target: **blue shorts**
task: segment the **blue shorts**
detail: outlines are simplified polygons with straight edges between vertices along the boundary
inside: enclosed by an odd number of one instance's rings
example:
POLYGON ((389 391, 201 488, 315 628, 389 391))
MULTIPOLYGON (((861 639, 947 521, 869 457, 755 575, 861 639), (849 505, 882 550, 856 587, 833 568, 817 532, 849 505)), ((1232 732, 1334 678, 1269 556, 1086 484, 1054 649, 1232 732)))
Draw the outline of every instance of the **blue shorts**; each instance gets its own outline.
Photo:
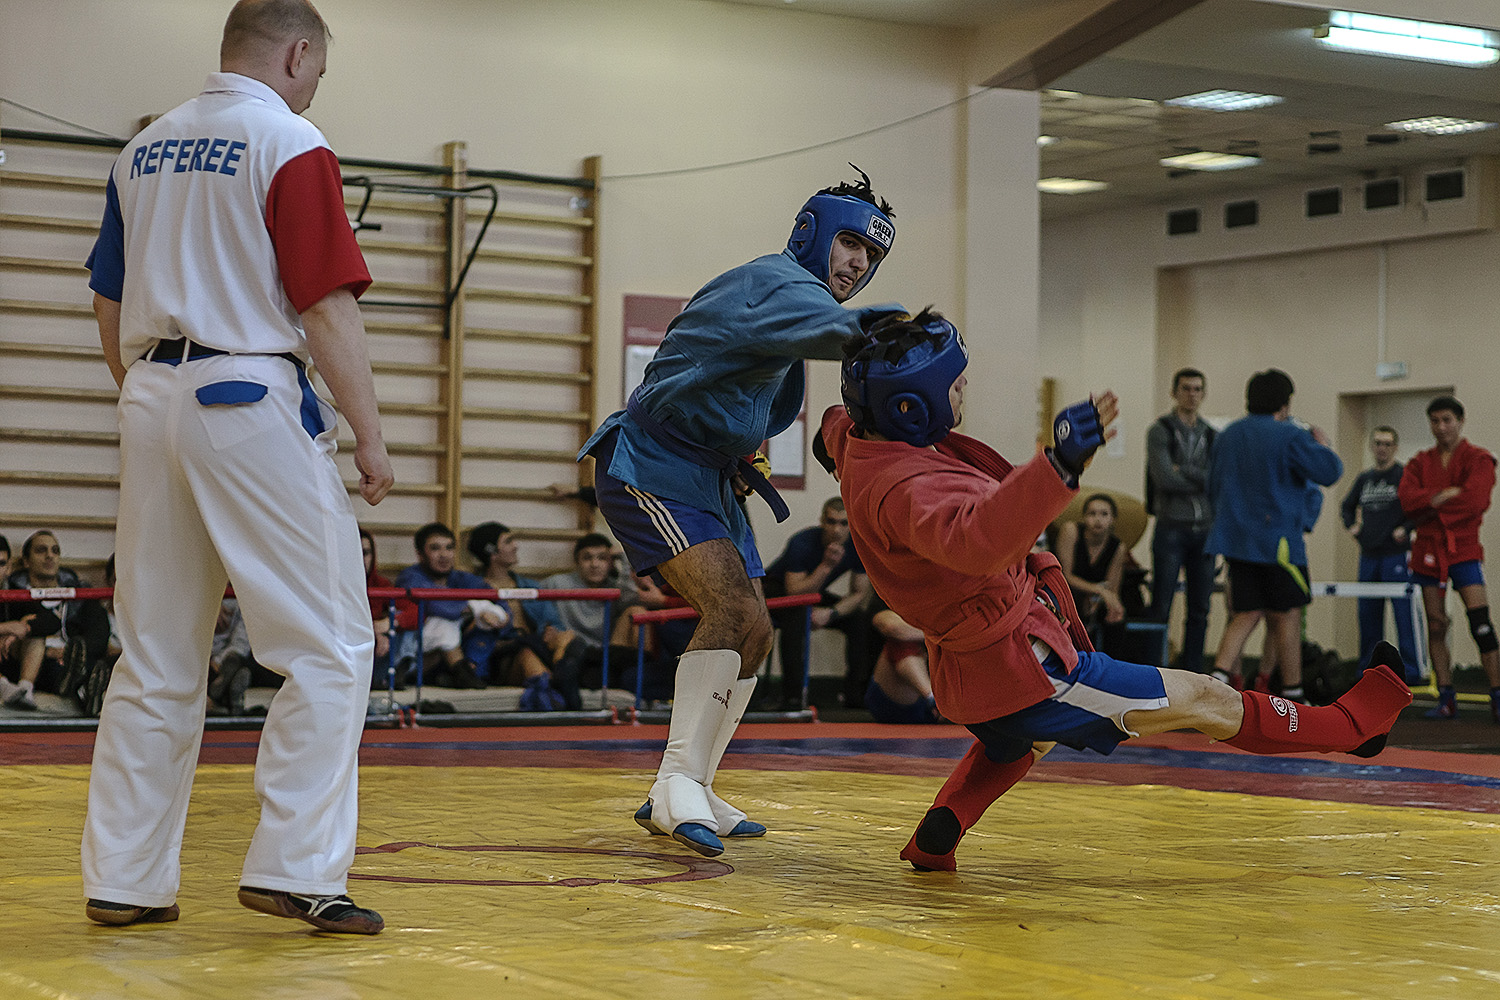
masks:
POLYGON ((932 700, 919 698, 916 702, 905 705, 899 703, 890 698, 873 678, 865 691, 864 705, 877 723, 892 724, 929 724, 937 721, 932 700))
POLYGON ((1415 571, 1411 573, 1410 581, 1418 586, 1445 588, 1450 580, 1455 587, 1464 587, 1474 585, 1483 585, 1485 581, 1482 564, 1479 560, 1470 560, 1452 564, 1447 567, 1447 580, 1415 571))
POLYGON ((607 470, 613 451, 616 432, 605 437, 594 447, 596 502, 637 575, 645 575, 695 544, 720 538, 732 541, 741 555, 748 577, 752 579, 763 577, 765 573, 747 518, 740 518, 743 526, 736 536, 720 515, 645 492, 610 475, 607 470))
POLYGON ((1054 687, 1054 696, 1007 716, 967 727, 986 747, 986 756, 1000 763, 1021 759, 1036 742, 1057 742, 1076 749, 1091 749, 1107 755, 1120 743, 1134 735, 1125 728, 1124 717, 1129 711, 1157 709, 1168 707, 1162 676, 1157 668, 1118 660, 1099 652, 1080 652, 1078 666, 1070 675, 1056 653, 1049 654, 1042 664, 1054 687))

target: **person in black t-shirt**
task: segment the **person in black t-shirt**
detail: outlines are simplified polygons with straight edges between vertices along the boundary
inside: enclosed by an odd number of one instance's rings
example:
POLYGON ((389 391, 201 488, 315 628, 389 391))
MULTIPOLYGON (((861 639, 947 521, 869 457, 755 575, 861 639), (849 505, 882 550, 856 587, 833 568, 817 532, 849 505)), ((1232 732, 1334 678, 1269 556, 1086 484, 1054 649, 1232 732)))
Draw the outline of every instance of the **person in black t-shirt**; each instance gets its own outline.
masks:
POLYGON ((1063 523, 1059 529, 1056 553, 1074 598, 1074 602, 1096 648, 1113 656, 1120 650, 1124 634, 1125 611, 1120 594, 1127 551, 1113 530, 1119 513, 1115 501, 1106 494, 1099 493, 1088 497, 1083 504, 1081 520, 1063 523))
MULTIPOLYGON (((872 589, 850 538, 848 520, 842 499, 835 497, 825 502, 818 525, 793 534, 780 556, 767 568, 764 586, 767 597, 814 593, 821 593, 820 604, 812 608, 812 628, 836 628, 846 635, 845 705, 860 707, 879 649, 871 624, 870 597, 872 589), (848 593, 840 596, 828 589, 848 573, 848 593)), ((803 608, 782 609, 772 616, 780 632, 780 649, 783 675, 782 708, 800 707, 801 670, 805 655, 803 608)))
MULTIPOLYGON (((1412 526, 1397 497, 1404 466, 1394 459, 1399 441, 1396 429, 1381 425, 1372 432, 1371 447, 1376 465, 1360 473, 1340 504, 1343 524, 1361 545, 1358 576, 1360 582, 1409 582, 1408 561, 1412 526)), ((1410 598, 1391 598, 1400 651, 1408 682, 1421 677, 1412 624, 1410 598)), ((1384 634, 1385 598, 1359 598, 1360 659, 1364 660, 1384 634)))

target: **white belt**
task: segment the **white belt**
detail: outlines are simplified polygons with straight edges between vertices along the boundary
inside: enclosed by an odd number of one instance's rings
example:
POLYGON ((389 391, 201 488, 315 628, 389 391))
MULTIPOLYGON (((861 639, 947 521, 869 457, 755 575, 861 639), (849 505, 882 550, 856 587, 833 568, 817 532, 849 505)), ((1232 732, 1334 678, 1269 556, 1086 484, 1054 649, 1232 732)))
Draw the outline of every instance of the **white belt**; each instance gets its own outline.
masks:
POLYGON ((1044 642, 1041 639, 1033 637, 1031 641, 1031 648, 1039 663, 1044 663, 1053 652, 1051 648, 1044 642))

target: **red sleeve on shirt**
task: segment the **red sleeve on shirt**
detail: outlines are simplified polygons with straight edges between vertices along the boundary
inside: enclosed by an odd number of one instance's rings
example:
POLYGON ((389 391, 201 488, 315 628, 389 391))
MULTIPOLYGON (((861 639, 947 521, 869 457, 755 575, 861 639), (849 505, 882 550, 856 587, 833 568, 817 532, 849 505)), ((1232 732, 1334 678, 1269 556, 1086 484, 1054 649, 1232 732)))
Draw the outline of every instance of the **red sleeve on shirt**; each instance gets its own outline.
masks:
POLYGON ((275 173, 266 201, 266 224, 274 245, 283 287, 293 307, 300 314, 338 288, 348 287, 357 298, 368 288, 372 280, 345 212, 340 169, 335 155, 327 147, 317 147, 288 161, 275 173))

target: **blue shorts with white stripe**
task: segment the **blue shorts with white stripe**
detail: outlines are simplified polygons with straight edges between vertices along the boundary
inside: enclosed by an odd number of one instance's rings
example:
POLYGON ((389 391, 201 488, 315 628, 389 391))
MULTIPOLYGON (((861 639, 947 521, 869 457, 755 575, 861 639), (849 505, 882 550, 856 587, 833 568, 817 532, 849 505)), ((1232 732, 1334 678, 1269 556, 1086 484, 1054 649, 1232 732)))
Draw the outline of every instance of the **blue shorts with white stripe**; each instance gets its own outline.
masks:
POLYGON ((986 746, 986 755, 997 762, 1020 759, 1036 742, 1057 742, 1076 749, 1091 749, 1106 755, 1134 734, 1125 729, 1124 717, 1129 711, 1165 708, 1169 705, 1160 671, 1154 667, 1117 660, 1100 652, 1080 652, 1077 668, 1069 674, 1059 656, 1049 650, 1041 664, 1053 683, 1054 696, 1007 716, 966 727, 986 746))
POLYGON ((750 579, 764 577, 764 569, 746 518, 740 517, 743 528, 731 528, 720 515, 645 492, 612 476, 606 471, 613 451, 614 434, 597 444, 594 451, 596 459, 595 484, 598 506, 637 573, 644 574, 696 544, 720 537, 735 543, 750 579))

